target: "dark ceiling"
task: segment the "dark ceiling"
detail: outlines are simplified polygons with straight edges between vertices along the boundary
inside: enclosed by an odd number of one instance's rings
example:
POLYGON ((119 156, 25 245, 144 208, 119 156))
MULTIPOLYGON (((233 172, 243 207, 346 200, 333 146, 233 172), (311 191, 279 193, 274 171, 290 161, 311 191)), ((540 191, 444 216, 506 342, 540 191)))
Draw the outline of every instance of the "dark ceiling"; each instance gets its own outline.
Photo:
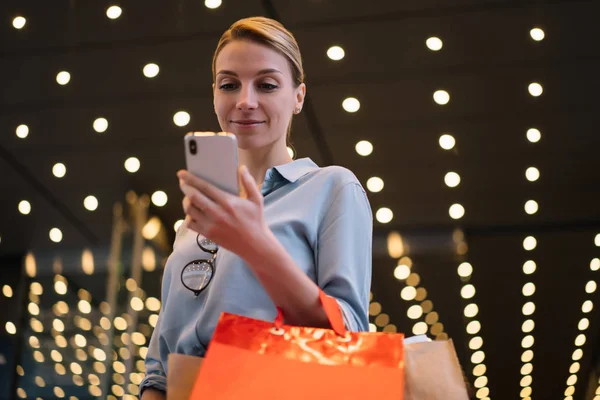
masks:
MULTIPOLYGON (((166 207, 150 207, 150 213, 161 218, 173 239, 173 224, 183 216, 175 172, 184 166, 182 137, 188 130, 220 130, 213 112, 210 69, 212 54, 221 33, 236 19, 259 14, 280 19, 295 35, 302 49, 310 101, 295 123, 292 136, 298 157, 309 157, 322 166, 336 163, 352 170, 363 184, 373 175, 385 181, 383 192, 368 194, 373 210, 388 206, 395 214, 390 224, 375 223, 373 298, 399 329, 410 334, 413 322, 405 314, 411 304, 398 296, 406 283, 393 278, 396 261, 385 254, 385 238, 392 229, 402 233, 413 251, 408 253, 449 337, 453 338, 466 375, 474 381, 464 307, 471 302, 460 298, 461 281, 455 270, 462 261, 471 262, 485 356, 490 399, 520 398, 523 303, 535 300, 532 399, 564 399, 583 302, 600 298, 583 290, 600 272, 590 270, 590 261, 600 253, 593 240, 600 231, 600 137, 597 124, 600 102, 599 1, 386 0, 371 2, 343 0, 270 0, 226 1, 217 10, 208 10, 202 1, 121 0, 123 15, 117 20, 106 19, 107 2, 5 0, 0 7, 1 23, 0 76, 3 94, 0 109, 0 256, 35 251, 49 254, 109 246, 113 203, 124 201, 127 190, 150 194, 161 189, 170 197, 166 207), (459 227, 464 233, 469 252, 459 257, 453 250, 451 233, 459 227), (363 138, 372 142, 375 151, 369 157, 358 156, 353 146, 363 138), (352 115, 341 109, 342 100, 350 96, 360 99, 361 109, 352 115), (437 141, 443 132, 454 135, 457 145, 451 152, 441 149, 437 141), (191 113, 191 123, 184 128, 173 125, 173 114, 181 109, 191 113), (325 56, 331 45, 342 45, 347 56, 336 63, 325 56), (463 180, 457 188, 449 189, 442 178, 449 171, 457 171, 463 180), (452 203, 461 203, 467 211, 462 220, 452 220, 447 212, 452 203), (158 63, 161 73, 152 80, 140 73, 147 62, 158 63), (122 165, 131 155, 140 158, 141 170, 132 175, 122 165), (448 105, 436 105, 431 95, 440 88, 451 93, 448 105), (91 193, 99 199, 98 211, 85 211, 82 200, 91 193), (430 35, 443 39, 442 51, 433 52, 424 45, 430 35), (50 170, 56 161, 67 165, 67 176, 57 180, 50 170), (107 118, 110 128, 99 135, 91 127, 97 117, 107 118), (48 231, 58 226, 65 236, 59 245, 48 240, 48 231), (539 202, 539 212, 528 216, 522 207, 529 198, 539 202), (533 165, 542 172, 536 183, 525 180, 525 170, 533 165), (55 82, 57 72, 68 69, 72 81, 64 87, 55 82), (541 142, 529 143, 525 134, 533 126, 542 132, 541 142), (25 198, 33 205, 31 215, 20 215, 16 205, 25 198), (521 265, 531 258, 539 266, 533 275, 524 275, 521 265), (543 84, 543 95, 532 98, 527 87, 533 81, 543 84), (523 238, 535 235, 538 245, 532 253, 523 249, 523 238), (14 30, 11 21, 17 15, 27 16, 26 29, 14 30), (539 43, 528 35, 533 26, 542 28, 547 36, 539 43), (31 134, 23 141, 14 134, 19 124, 28 124, 31 134), (521 295, 523 284, 532 281, 537 290, 530 299, 521 295)), ((600 368, 599 313, 587 313, 590 323, 573 400, 596 390, 600 368)), ((152 285, 147 294, 158 297, 158 285, 152 285)))

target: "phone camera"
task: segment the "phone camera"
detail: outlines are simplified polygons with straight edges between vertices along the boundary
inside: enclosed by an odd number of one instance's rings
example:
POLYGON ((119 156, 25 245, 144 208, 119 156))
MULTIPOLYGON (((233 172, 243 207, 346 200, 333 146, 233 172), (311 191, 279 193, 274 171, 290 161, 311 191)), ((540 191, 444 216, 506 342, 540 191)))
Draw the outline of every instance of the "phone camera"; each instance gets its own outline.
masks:
POLYGON ((197 152, 197 145, 195 140, 191 140, 189 143, 189 146, 191 154, 195 155, 197 152))

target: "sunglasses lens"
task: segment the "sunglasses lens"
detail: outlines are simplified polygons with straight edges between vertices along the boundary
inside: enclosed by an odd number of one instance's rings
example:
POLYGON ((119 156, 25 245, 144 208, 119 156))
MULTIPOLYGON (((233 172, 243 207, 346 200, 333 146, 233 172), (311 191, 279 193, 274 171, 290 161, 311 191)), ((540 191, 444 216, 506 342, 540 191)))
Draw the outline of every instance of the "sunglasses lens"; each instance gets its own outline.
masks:
POLYGON ((194 263, 187 265, 183 271, 182 276, 182 280, 184 285, 189 289, 195 291, 201 290, 207 286, 211 279, 213 273, 213 269, 209 263, 205 262, 194 263))

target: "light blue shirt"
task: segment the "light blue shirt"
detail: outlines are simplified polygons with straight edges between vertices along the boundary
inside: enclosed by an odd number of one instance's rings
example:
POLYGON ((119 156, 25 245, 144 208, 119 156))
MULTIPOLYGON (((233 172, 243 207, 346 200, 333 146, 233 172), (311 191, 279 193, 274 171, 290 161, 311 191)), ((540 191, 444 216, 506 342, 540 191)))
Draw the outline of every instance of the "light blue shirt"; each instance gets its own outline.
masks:
MULTIPOLYGON (((353 331, 367 331, 369 298, 372 267, 372 212, 364 189, 351 171, 339 166, 320 168, 308 157, 268 169, 261 191, 264 197, 264 217, 273 233, 298 265, 325 293, 337 299, 347 328, 353 331)), ((215 270, 211 283, 197 296, 182 285, 181 270, 191 261, 213 257, 200 249, 197 243, 197 233, 189 229, 183 224, 177 233, 172 252, 166 264, 162 285, 162 308, 150 342, 145 362, 147 374, 140 386, 141 391, 150 386, 166 391, 167 358, 171 352, 203 357, 222 311, 262 320, 273 321, 277 313, 275 305, 244 261, 235 254, 219 247, 215 262, 215 270)))

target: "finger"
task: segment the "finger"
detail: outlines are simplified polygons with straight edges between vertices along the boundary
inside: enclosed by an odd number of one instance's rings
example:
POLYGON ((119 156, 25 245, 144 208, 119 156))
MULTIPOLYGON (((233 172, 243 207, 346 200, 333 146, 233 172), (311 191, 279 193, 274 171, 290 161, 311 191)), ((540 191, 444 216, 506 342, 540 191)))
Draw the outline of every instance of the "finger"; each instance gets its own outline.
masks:
POLYGON ((201 192, 189 185, 184 183, 180 187, 185 196, 188 197, 192 204, 201 210, 205 212, 209 212, 209 209, 215 209, 216 203, 208 197, 201 192))
POLYGON ((191 203, 190 199, 184 196, 183 205, 184 211, 186 215, 185 220, 188 228, 194 230, 195 232, 205 234, 206 227, 211 223, 209 217, 191 203))
POLYGON ((257 204, 261 204, 263 197, 257 186, 256 182, 250 173, 245 165, 240 167, 242 179, 243 186, 247 195, 248 199, 257 204))
POLYGON ((201 179, 185 170, 180 170, 177 175, 183 182, 185 184, 194 188, 199 192, 200 192, 224 208, 228 208, 231 203, 231 199, 232 195, 201 179))

